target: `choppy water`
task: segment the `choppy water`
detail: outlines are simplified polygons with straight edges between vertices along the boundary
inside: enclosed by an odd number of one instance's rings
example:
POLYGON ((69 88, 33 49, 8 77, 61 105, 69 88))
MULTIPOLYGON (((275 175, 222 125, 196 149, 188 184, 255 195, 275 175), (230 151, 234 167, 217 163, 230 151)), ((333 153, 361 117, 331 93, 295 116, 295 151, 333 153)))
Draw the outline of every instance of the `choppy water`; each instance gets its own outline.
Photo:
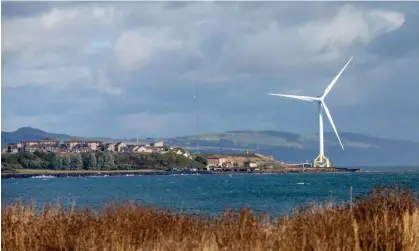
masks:
POLYGON ((21 198, 26 201, 33 200, 40 205, 46 202, 56 202, 58 198, 63 205, 71 205, 74 201, 77 206, 99 209, 107 202, 134 201, 145 204, 178 209, 190 212, 198 211, 217 215, 225 209, 239 209, 245 207, 249 207, 258 212, 267 212, 272 215, 277 214, 289 213, 291 209, 314 201, 348 201, 350 197, 350 186, 353 186, 353 196, 365 194, 373 187, 384 184, 395 184, 419 191, 419 173, 327 173, 311 174, 305 173, 284 175, 266 174, 200 175, 154 176, 127 176, 56 178, 49 177, 20 179, 2 179, 2 189, 1 194, 2 206, 21 198))

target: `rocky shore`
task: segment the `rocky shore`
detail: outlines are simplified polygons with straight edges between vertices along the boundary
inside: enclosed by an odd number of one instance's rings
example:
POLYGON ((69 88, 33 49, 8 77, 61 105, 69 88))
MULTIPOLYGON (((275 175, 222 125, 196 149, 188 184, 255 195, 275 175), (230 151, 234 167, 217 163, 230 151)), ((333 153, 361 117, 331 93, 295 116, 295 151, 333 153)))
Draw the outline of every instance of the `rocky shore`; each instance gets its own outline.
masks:
POLYGON ((193 174, 197 175, 208 174, 276 174, 299 173, 313 173, 336 172, 356 172, 360 171, 359 169, 337 168, 284 168, 286 169, 273 170, 265 171, 267 170, 259 171, 246 172, 242 171, 235 172, 229 171, 205 171, 201 170, 195 171, 186 170, 178 171, 152 171, 148 170, 146 171, 142 170, 122 171, 48 171, 42 172, 35 170, 32 172, 2 172, 1 179, 16 178, 57 177, 57 178, 68 177, 110 176, 128 176, 151 175, 180 175, 193 174))
MULTIPOLYGON (((97 171, 82 172, 84 171, 78 172, 68 172, 62 171, 64 172, 47 172, 41 173, 43 172, 31 173, 2 173, 1 176, 2 179, 13 178, 23 178, 46 177, 54 177, 58 178, 69 177, 82 177, 103 176, 128 176, 151 175, 169 175, 177 173, 162 171, 146 171, 148 172, 140 171, 97 171)), ((209 171, 197 171, 195 172, 179 172, 179 174, 213 174, 209 171)))

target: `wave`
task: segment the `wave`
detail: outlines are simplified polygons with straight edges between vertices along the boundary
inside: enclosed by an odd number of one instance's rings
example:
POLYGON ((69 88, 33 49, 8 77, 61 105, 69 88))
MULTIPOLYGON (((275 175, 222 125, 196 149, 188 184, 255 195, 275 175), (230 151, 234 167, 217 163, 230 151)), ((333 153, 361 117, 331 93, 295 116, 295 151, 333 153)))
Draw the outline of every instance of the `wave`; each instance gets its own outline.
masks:
POLYGON ((173 174, 167 174, 170 176, 183 176, 198 175, 202 175, 198 173, 175 173, 173 174))
POLYGON ((301 185, 307 185, 305 184, 309 185, 310 183, 299 182, 296 184, 301 185))
POLYGON ((56 176, 50 175, 41 175, 39 176, 33 176, 29 178, 33 178, 46 179, 53 178, 58 178, 56 176))

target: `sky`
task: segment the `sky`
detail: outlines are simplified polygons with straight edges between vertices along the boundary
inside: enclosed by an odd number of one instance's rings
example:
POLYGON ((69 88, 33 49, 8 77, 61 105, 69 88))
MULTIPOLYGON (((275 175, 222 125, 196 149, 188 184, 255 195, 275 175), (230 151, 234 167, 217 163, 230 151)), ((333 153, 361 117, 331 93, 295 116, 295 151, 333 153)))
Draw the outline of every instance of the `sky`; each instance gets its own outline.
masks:
MULTIPOLYGON (((387 138, 419 140, 419 2, 184 2, 2 2, 1 46, 1 128, 5 131, 13 131, 21 127, 29 126, 51 132, 82 136, 123 138, 168 137, 194 134, 198 132, 220 132, 232 130, 273 130, 301 133, 318 133, 317 106, 313 103, 270 96, 268 92, 313 96, 319 96, 352 55, 353 59, 327 97, 326 102, 339 132, 352 132, 387 138), (201 123, 197 128, 197 114, 201 123)), ((332 131, 329 122, 325 120, 325 131, 332 131)))

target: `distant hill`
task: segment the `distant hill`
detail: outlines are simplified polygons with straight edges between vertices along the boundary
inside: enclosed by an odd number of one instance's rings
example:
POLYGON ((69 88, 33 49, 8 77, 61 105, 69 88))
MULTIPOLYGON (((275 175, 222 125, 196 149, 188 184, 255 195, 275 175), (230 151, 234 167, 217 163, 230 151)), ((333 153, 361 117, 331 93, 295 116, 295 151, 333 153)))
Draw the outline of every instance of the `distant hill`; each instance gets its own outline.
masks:
POLYGON ((30 127, 23 127, 13 132, 6 132, 2 131, 1 138, 1 142, 2 146, 10 143, 14 143, 19 142, 23 140, 40 140, 46 138, 50 138, 62 140, 68 140, 73 137, 65 134, 61 134, 49 133, 42 131, 42 130, 30 127))
MULTIPOLYGON (((263 154, 273 155, 275 158, 288 163, 300 163, 306 160, 312 161, 318 154, 318 134, 313 134, 305 135, 275 131, 231 131, 223 133, 215 133, 177 137, 169 140, 171 144, 182 146, 191 149, 195 149, 198 138, 199 140, 200 151, 221 153, 244 152, 246 149, 263 154)), ((410 166, 419 166, 419 143, 410 141, 396 140, 379 138, 355 133, 340 133, 345 150, 341 149, 334 133, 325 133, 325 154, 331 159, 332 164, 340 166, 399 166, 403 165, 410 166)))
POLYGON ((12 132, 8 132, 2 131, 1 138, 1 142, 2 146, 11 143, 15 143, 26 140, 41 140, 47 138, 57 139, 62 141, 69 140, 73 138, 84 139, 91 139, 107 141, 118 141, 114 140, 105 138, 88 138, 84 137, 72 136, 66 134, 50 133, 35 128, 29 127, 22 127, 17 130, 12 132))
MULTIPOLYGON (((184 136, 167 139, 162 139, 170 145, 185 147, 195 152, 197 140, 199 139, 200 151, 210 153, 243 153, 247 149, 257 153, 272 155, 278 160, 290 163, 298 163, 307 160, 311 161, 318 154, 318 135, 314 134, 309 134, 305 135, 268 130, 264 131, 237 130, 221 133, 209 133, 205 134, 184 136)), ((419 143, 411 141, 386 139, 353 133, 340 133, 345 150, 341 149, 337 140, 333 133, 325 133, 325 152, 333 164, 339 166, 419 166, 419 143)), ((12 132, 2 132, 2 145, 25 140, 32 140, 48 138, 54 138, 62 140, 67 140, 71 138, 82 138, 63 134, 48 133, 38 129, 28 127, 24 127, 12 132)), ((119 139, 103 139, 93 138, 100 140, 114 142, 119 139)), ((150 141, 150 138, 142 141, 150 141)))

